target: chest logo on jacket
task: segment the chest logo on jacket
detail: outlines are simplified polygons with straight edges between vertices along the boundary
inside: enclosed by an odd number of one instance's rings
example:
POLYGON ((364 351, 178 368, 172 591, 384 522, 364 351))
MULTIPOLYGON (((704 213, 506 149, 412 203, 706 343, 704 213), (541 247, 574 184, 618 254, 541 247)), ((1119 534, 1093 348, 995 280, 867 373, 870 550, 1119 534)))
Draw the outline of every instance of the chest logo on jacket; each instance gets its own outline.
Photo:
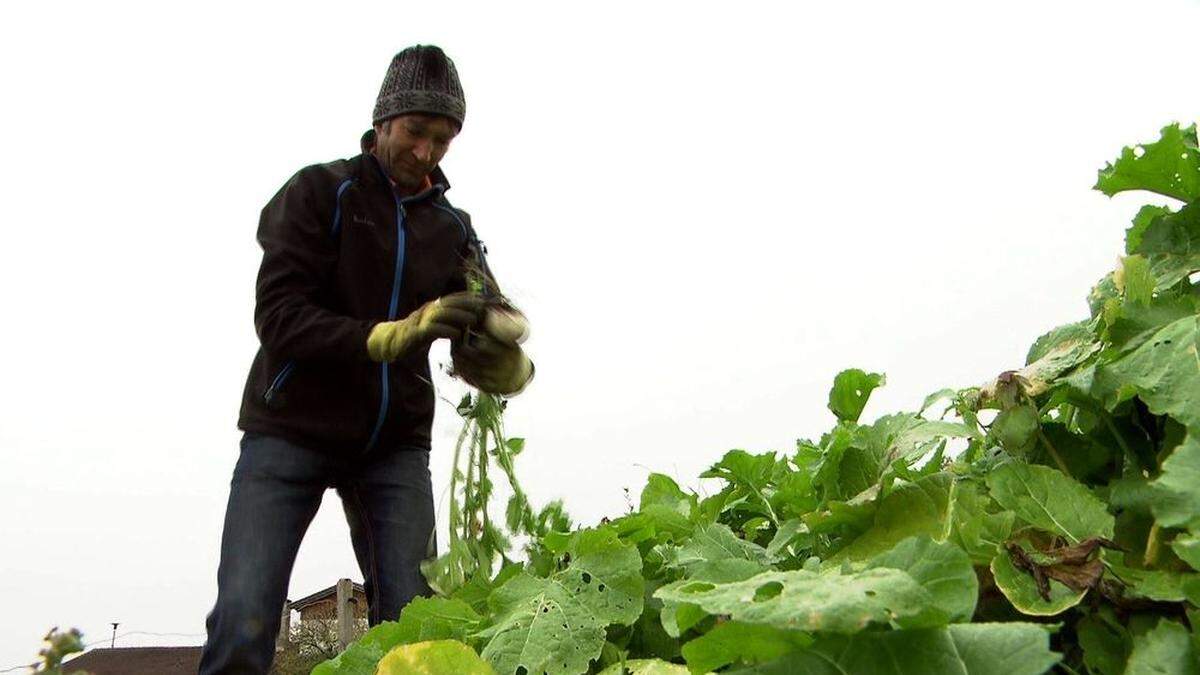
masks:
POLYGON ((367 226, 371 227, 375 227, 376 223, 370 219, 354 214, 356 215, 352 215, 352 222, 355 224, 367 226))

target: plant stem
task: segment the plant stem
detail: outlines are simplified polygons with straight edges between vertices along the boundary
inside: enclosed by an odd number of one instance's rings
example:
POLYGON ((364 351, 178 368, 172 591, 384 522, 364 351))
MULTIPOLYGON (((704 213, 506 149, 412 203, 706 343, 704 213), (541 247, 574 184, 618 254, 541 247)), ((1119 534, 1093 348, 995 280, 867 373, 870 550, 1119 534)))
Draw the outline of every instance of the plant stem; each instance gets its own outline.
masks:
POLYGON ((1046 436, 1040 426, 1037 431, 1039 439, 1042 443, 1062 472, 1071 477, 1071 472, 1059 454, 1046 436))
POLYGON ((1151 567, 1156 566, 1161 549, 1160 526, 1156 521, 1151 528, 1147 540, 1145 553, 1143 562, 1145 567, 1151 567))
POLYGON ((469 430, 469 425, 465 425, 460 433, 455 446, 452 465, 450 488, 450 521, 449 525, 450 543, 454 544, 459 539, 458 530, 462 516, 457 495, 459 471, 459 464, 463 445, 466 440, 469 430))
POLYGON ((476 507, 473 500, 474 492, 474 476, 477 447, 479 438, 482 433, 479 429, 475 427, 472 437, 467 460, 467 471, 464 486, 464 497, 463 501, 466 512, 463 526, 464 526, 463 539, 472 540, 473 525, 476 507))
POLYGON ((1111 416, 1107 411, 1101 409, 1096 411, 1105 422, 1106 426, 1117 442, 1126 458, 1126 460, 1136 467, 1140 467, 1141 463, 1134 454, 1115 425, 1111 416))

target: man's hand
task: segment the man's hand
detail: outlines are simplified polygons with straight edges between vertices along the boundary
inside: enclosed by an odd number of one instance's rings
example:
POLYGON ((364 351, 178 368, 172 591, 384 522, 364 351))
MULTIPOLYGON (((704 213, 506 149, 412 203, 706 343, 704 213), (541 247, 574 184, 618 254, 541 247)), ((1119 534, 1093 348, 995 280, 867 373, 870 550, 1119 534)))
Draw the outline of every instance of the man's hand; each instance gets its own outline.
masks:
POLYGON ((532 363, 518 345, 498 341, 485 334, 472 333, 465 339, 452 342, 451 353, 455 373, 471 385, 486 393, 508 395, 519 393, 531 379, 534 371, 532 363))
POLYGON ((367 341, 367 348, 370 358, 377 362, 391 362, 400 357, 426 347, 439 337, 459 341, 467 329, 477 324, 484 305, 483 299, 467 292, 460 292, 438 298, 423 305, 404 319, 376 324, 372 329, 367 341))

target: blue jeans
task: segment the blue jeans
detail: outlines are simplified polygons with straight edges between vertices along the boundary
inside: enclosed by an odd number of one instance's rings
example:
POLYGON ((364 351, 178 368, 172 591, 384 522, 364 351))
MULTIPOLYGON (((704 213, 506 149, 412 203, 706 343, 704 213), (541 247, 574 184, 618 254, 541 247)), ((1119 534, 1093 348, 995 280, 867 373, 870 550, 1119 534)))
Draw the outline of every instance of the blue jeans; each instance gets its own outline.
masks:
POLYGON ((269 672, 292 568, 303 537, 328 487, 335 487, 342 501, 368 601, 370 625, 397 618, 403 606, 416 596, 431 593, 419 569, 420 562, 434 554, 434 514, 428 450, 408 447, 374 451, 360 457, 339 457, 302 447, 276 437, 247 433, 242 438, 240 456, 233 473, 221 544, 217 601, 207 620, 207 634, 199 669, 200 675, 260 675, 269 672))

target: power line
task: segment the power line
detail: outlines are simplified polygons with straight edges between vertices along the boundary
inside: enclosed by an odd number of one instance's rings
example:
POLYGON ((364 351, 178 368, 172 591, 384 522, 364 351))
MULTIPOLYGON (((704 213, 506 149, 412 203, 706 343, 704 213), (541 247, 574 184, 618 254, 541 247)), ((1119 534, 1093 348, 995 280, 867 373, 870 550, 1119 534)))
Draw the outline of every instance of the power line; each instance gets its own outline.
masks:
MULTIPOLYGON (((129 631, 117 635, 115 639, 120 639, 124 637, 135 635, 143 635, 161 637, 205 637, 206 634, 165 633, 161 632, 136 631, 129 631)), ((95 645, 105 642, 109 642, 114 639, 110 637, 93 641, 84 645, 85 648, 89 648, 95 645)))

